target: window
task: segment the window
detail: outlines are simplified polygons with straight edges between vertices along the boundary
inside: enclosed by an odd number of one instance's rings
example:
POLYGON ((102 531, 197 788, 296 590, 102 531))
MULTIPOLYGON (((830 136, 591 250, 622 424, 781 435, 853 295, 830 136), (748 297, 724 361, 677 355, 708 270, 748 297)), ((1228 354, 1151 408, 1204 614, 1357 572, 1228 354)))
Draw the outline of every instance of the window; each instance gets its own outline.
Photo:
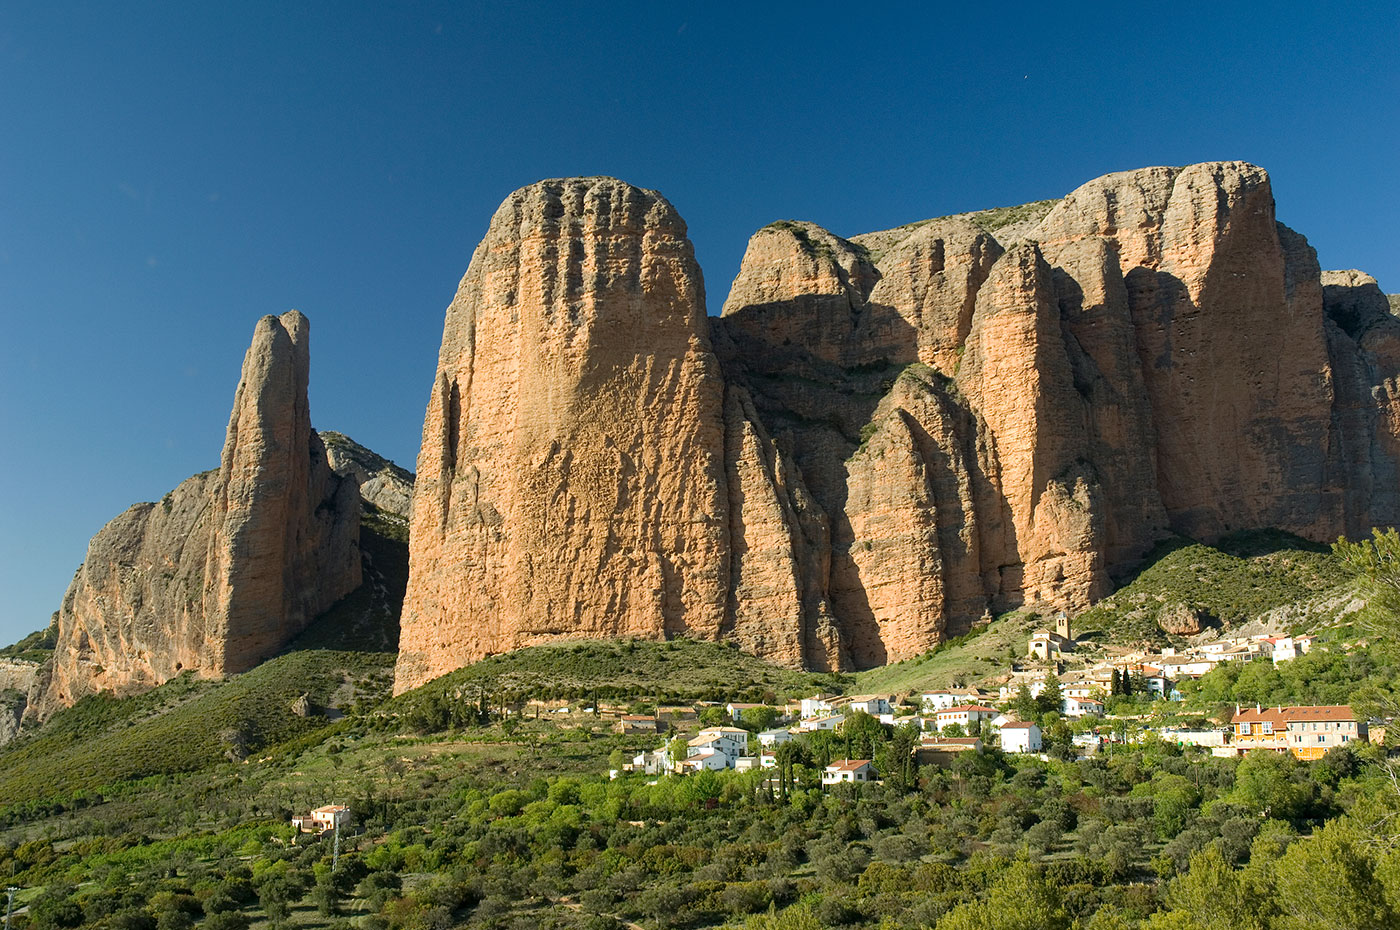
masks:
POLYGON ((1273 731, 1272 730, 1272 721, 1264 721, 1261 726, 1262 726, 1262 733, 1265 735, 1271 735, 1273 731))
POLYGON ((1247 723, 1241 723, 1237 725, 1237 735, 1244 736, 1248 736, 1250 732, 1250 725, 1247 723))

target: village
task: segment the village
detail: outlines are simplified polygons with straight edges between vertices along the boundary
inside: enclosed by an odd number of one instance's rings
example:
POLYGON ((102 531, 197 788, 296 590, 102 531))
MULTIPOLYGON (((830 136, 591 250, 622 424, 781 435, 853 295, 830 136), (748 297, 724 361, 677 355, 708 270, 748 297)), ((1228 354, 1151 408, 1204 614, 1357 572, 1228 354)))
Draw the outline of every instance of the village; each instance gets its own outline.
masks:
MULTIPOLYGON (((1068 745, 1060 747, 1061 758, 1086 758, 1114 746, 1151 739, 1198 747, 1222 758, 1260 751, 1289 753, 1299 760, 1311 761, 1353 741, 1383 741, 1386 727, 1360 717, 1348 706, 1235 706, 1229 718, 1194 727, 1146 725, 1143 713, 1109 713, 1111 697, 1137 695, 1140 700, 1181 702, 1180 683, 1198 679, 1225 663, 1288 662, 1313 650, 1316 637, 1255 635, 1220 638, 1181 649, 1166 646, 1159 651, 1102 648, 1094 659, 1075 662, 1076 643, 1068 616, 1060 612, 1053 629, 1036 629, 1026 644, 1024 663, 1013 663, 996 685, 935 688, 899 694, 816 694, 776 705, 738 702, 661 710, 652 714, 617 714, 616 729, 620 734, 655 737, 655 743, 609 771, 613 779, 625 774, 686 775, 704 771, 777 769, 782 746, 823 731, 834 735, 837 747, 848 726, 865 716, 882 725, 912 728, 916 736, 911 748, 914 765, 946 766, 963 753, 980 753, 994 747, 1004 753, 1046 756, 1049 741, 1041 725, 1047 712, 1070 731, 1068 745)), ((875 759, 841 757, 822 764, 822 787, 879 781, 875 759)))

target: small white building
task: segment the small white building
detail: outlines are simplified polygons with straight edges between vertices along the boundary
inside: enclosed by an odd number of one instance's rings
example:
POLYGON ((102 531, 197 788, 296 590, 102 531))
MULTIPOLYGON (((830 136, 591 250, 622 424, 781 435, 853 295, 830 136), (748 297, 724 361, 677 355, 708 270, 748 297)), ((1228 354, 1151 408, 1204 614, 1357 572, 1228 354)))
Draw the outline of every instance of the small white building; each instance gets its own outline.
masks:
POLYGON ((857 695, 842 701, 842 710, 846 712, 852 712, 859 710, 872 716, 892 713, 892 708, 887 697, 874 695, 857 695))
POLYGON ((828 730, 836 730, 844 723, 845 717, 839 714, 832 714, 803 720, 800 725, 801 729, 805 731, 828 730))
POLYGON ((822 782, 823 786, 835 785, 845 783, 863 783, 875 781, 875 772, 870 760, 841 760, 827 766, 822 775, 822 782))
POLYGON ((307 815, 292 817, 292 826, 301 832, 309 832, 322 833, 332 830, 337 830, 349 825, 351 818, 350 808, 343 805, 327 805, 313 810, 307 815))
POLYGON ((1011 753, 1038 753, 1042 751, 1042 735, 1038 724, 1027 722, 1007 723, 1001 728, 1000 735, 1001 747, 1004 752, 1011 753))
POLYGON ((794 738, 794 734, 789 730, 780 728, 762 731, 756 736, 761 747, 772 748, 790 741, 794 738))
POLYGON ((933 714, 940 710, 948 709, 962 702, 961 698, 951 690, 937 690, 925 692, 921 695, 921 709, 924 714, 933 714))
POLYGON ((836 700, 836 696, 827 694, 820 694, 807 698, 802 698, 800 706, 800 714, 803 719, 815 718, 829 715, 833 707, 832 701, 836 700))
POLYGON ((1062 713, 1067 717, 1074 718, 1086 716, 1103 716, 1105 709, 1103 702, 1090 698, 1083 698, 1065 697, 1062 701, 1062 713))
POLYGON ((643 773, 649 775, 655 775, 666 771, 668 767, 666 761, 668 757, 665 749, 658 751, 645 751, 634 756, 627 770, 643 773))
POLYGON ((937 713, 934 718, 939 732, 952 724, 960 724, 965 731, 972 731, 982 720, 991 721, 1000 713, 997 709, 982 705, 959 705, 937 713))
POLYGON ((717 771, 732 768, 735 760, 714 748, 706 748, 688 755, 686 759, 675 764, 675 771, 682 774, 688 774, 705 770, 717 771))

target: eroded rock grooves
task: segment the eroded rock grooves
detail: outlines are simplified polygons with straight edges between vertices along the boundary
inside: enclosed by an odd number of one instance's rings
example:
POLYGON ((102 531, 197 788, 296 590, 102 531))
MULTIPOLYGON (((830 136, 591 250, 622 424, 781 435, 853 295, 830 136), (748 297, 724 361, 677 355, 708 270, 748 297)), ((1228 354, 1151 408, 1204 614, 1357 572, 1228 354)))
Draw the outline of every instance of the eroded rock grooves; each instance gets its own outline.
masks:
POLYGON ((103 689, 122 695, 149 688, 189 669, 209 677, 246 670, 274 653, 319 614, 360 583, 359 522, 360 500, 356 481, 335 476, 321 441, 311 426, 307 397, 309 370, 309 322, 298 312, 261 318, 244 361, 219 469, 189 478, 157 503, 136 504, 99 531, 61 604, 57 645, 34 710, 41 715, 103 689))
POLYGON ((1016 607, 1083 608, 1169 531, 1209 541, 1234 530, 1276 527, 1319 541, 1395 523, 1400 502, 1400 326, 1375 282, 1358 272, 1321 272, 1306 239, 1276 221, 1268 174, 1253 165, 1231 162, 1122 172, 1092 181, 1058 201, 948 218, 845 239, 809 222, 779 221, 755 233, 719 318, 705 319, 702 283, 680 218, 660 195, 603 178, 544 181, 513 194, 497 212, 448 313, 415 486, 410 583, 396 688, 403 690, 490 653, 557 638, 617 635, 722 637, 774 662, 823 669, 865 667, 918 655, 986 614, 1016 607))

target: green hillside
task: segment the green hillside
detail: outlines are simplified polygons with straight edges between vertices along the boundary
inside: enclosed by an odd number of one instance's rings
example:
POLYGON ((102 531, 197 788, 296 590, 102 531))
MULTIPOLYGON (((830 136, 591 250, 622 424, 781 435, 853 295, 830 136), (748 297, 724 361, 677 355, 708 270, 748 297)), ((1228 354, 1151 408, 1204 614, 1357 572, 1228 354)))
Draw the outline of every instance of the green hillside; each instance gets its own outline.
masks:
POLYGON ((741 652, 733 646, 682 639, 660 642, 628 639, 575 641, 527 648, 492 657, 440 677, 396 699, 384 708, 391 713, 407 712, 420 703, 445 695, 476 694, 480 685, 505 701, 575 699, 630 699, 669 702, 740 700, 775 700, 817 690, 838 688, 849 679, 836 676, 798 672, 775 666, 741 652))
POLYGON ((1299 604, 1320 594, 1350 584, 1352 580, 1329 548, 1280 531, 1256 531, 1233 534, 1210 546, 1177 537, 1158 543, 1135 575, 1115 593, 1074 618, 1076 633, 1102 643, 1167 642, 1168 638, 1156 624, 1163 607, 1180 603, 1214 617, 1223 625, 1232 626, 1260 618, 1266 612, 1289 605, 1299 604))
POLYGON ((0 797, 12 802, 67 794, 154 775, 197 771, 226 760, 239 761, 268 747, 328 726, 328 718, 320 712, 298 717, 291 704, 306 693, 315 709, 382 697, 390 685, 393 654, 302 650, 275 658, 248 672, 221 682, 199 680, 187 674, 145 694, 119 700, 107 694, 87 697, 73 707, 56 713, 44 726, 0 750, 0 797))

